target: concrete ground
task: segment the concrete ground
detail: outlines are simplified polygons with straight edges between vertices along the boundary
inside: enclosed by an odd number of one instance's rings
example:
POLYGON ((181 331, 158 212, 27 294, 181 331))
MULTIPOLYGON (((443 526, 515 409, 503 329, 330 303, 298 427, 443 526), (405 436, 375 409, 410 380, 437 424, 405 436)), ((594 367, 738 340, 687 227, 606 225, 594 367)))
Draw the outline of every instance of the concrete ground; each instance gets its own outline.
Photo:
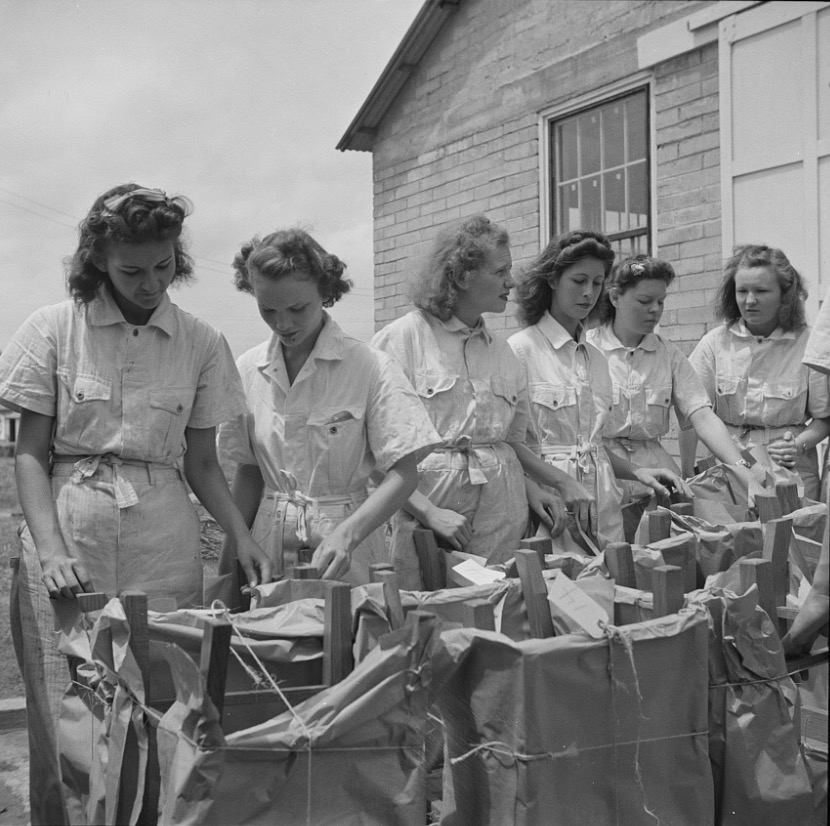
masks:
POLYGON ((0 826, 26 826, 29 822, 29 813, 28 738, 26 728, 0 729, 0 826))

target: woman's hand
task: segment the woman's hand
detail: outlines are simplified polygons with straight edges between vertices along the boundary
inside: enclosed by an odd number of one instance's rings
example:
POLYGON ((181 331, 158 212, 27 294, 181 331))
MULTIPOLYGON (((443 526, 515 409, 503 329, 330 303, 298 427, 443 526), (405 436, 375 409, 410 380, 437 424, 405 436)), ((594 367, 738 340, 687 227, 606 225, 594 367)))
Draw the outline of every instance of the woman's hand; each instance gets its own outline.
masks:
POLYGON ((245 574, 246 584, 241 590, 247 592, 256 585, 271 582, 273 575, 273 563, 269 556, 252 538, 249 533, 243 532, 240 537, 236 550, 237 559, 245 574))
POLYGON ((792 433, 788 430, 783 437, 767 445, 767 452, 771 459, 783 467, 791 470, 794 468, 798 451, 798 447, 792 433))
POLYGON ((432 507, 424 514, 426 525, 438 538, 456 550, 463 552, 472 539, 472 528, 467 518, 453 510, 436 507, 432 507))
POLYGON ((351 552, 358 543, 350 539, 342 522, 331 534, 323 539, 314 551, 311 562, 316 566, 320 578, 325 579, 336 580, 344 576, 349 570, 351 566, 351 552))
POLYGON ((566 527, 568 518, 565 503, 557 492, 549 488, 539 486, 532 480, 526 477, 526 493, 529 507, 549 529, 552 537, 560 535, 566 527))
POLYGON ((687 483, 678 475, 668 470, 660 468, 647 468, 639 467, 634 470, 636 480, 652 489, 660 502, 669 502, 672 488, 689 500, 693 498, 693 492, 687 483))
POLYGON ((42 580, 49 593, 50 599, 74 599, 75 595, 79 593, 93 591, 93 584, 80 561, 67 555, 54 555, 45 561, 41 561, 42 573, 42 580))
POLYGON ((596 511, 595 499, 589 491, 574 479, 569 477, 557 485, 558 491, 566 506, 566 512, 572 515, 584 532, 594 535, 596 526, 590 525, 596 511))

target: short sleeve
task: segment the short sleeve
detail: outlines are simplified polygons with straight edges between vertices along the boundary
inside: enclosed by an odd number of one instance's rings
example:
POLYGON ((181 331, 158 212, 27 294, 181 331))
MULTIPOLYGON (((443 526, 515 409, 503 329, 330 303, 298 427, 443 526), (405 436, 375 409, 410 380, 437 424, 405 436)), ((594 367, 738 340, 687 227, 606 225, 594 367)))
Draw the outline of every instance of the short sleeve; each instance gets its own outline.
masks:
POLYGON ((414 453, 419 462, 435 447, 441 444, 441 438, 433 426, 429 415, 419 397, 399 366, 383 353, 375 351, 377 366, 367 402, 367 431, 369 446, 379 469, 385 473, 402 458, 414 453))
POLYGON ((830 288, 823 301, 814 325, 811 330, 809 338, 803 357, 803 364, 825 374, 830 374, 830 288))
POLYGON ((217 450, 222 463, 231 462, 241 465, 259 465, 249 436, 250 414, 246 412, 230 420, 223 422, 219 427, 217 438, 217 450))
POLYGON ((807 367, 808 373, 808 413, 811 418, 825 418, 830 417, 830 376, 824 373, 807 367))
POLYGON ((711 338, 708 334, 697 344, 689 358, 689 362, 700 380, 709 398, 710 402, 714 402, 716 385, 716 377, 717 371, 714 351, 712 345, 711 338))
POLYGON ((699 376, 686 356, 675 346, 670 344, 672 379, 672 401, 681 429, 688 429, 690 425, 688 420, 691 415, 700 409, 713 406, 711 400, 699 376))
POLYGON ((228 344, 221 334, 210 328, 210 334, 198 379, 197 388, 188 427, 195 428, 206 428, 215 427, 245 412, 247 407, 241 381, 228 344))
POLYGON ((56 307, 46 307, 34 312, 15 333, 0 357, 0 402, 5 406, 16 410, 25 409, 50 417, 56 416, 57 381, 56 377, 57 365, 56 307))
POLYGON ((527 372, 526 357, 520 342, 512 338, 508 342, 516 364, 518 380, 518 400, 515 414, 505 438, 506 442, 525 444, 533 452, 538 454, 541 450, 540 441, 534 425, 530 409, 527 372))

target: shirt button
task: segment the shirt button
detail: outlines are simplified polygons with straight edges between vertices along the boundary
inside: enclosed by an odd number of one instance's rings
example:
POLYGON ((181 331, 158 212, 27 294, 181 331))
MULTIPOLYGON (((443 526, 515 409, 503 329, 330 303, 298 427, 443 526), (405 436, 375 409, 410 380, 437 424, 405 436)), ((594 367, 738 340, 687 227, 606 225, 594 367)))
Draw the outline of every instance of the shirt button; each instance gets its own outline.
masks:
POLYGON ((434 389, 432 388, 428 388, 427 391, 427 395, 431 395, 434 393, 434 389))
POLYGON ((77 395, 77 399, 79 400, 83 400, 84 399, 84 395, 83 391, 78 391, 77 395))
POLYGON ((139 331, 138 329, 134 329, 132 334, 133 334, 134 337, 136 337, 139 335, 139 331))
POLYGON ((179 404, 177 406, 177 412, 181 413, 183 410, 183 405, 179 404))
POLYGON ((337 426, 333 426, 329 428, 329 433, 332 435, 336 435, 338 431, 337 426))

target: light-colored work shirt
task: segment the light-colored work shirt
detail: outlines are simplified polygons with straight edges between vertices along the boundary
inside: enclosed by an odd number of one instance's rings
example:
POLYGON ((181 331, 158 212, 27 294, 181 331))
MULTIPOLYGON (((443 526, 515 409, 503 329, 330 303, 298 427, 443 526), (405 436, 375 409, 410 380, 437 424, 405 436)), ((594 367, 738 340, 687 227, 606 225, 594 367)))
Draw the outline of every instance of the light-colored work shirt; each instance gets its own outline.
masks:
POLYGON ((612 402, 612 386, 607 364, 603 354, 580 334, 580 340, 576 341, 547 311, 538 323, 524 329, 510 337, 509 343, 526 369, 534 427, 543 453, 550 448, 568 447, 601 440, 612 402))
POLYGON ((482 319, 473 329, 454 316, 445 321, 416 309, 375 334, 372 343, 392 356, 402 367, 425 406, 446 448, 490 445, 501 442, 524 442, 529 420, 527 390, 524 374, 506 342, 491 335, 482 319))
POLYGON ((185 428, 211 428, 245 410, 244 395, 228 344, 218 330, 174 305, 166 293, 146 325, 129 325, 106 287, 90 303, 77 305, 71 300, 39 309, 20 327, 0 357, 0 401, 7 406, 56 418, 52 451, 63 456, 113 454, 121 458, 173 465, 182 458, 186 448, 185 428))
POLYGON ((670 411, 673 406, 680 422, 684 423, 697 410, 712 406, 708 395, 700 379, 686 356, 672 343, 653 333, 647 334, 636 347, 630 348, 623 345, 616 336, 610 323, 588 331, 586 338, 606 356, 613 387, 612 404, 604 432, 605 438, 621 438, 633 440, 658 440, 668 432, 670 423, 670 411))
POLYGON ((289 494, 299 491, 312 498, 365 493, 371 472, 377 468, 385 472, 406 455, 414 454, 421 459, 439 440, 418 397, 392 359, 370 346, 346 335, 326 313, 323 328, 310 355, 291 385, 278 338, 274 337, 242 355, 237 362, 248 402, 248 411, 220 428, 219 444, 222 455, 238 463, 258 466, 268 490, 289 494))
POLYGON ((810 332, 806 326, 798 330, 788 331, 778 328, 768 337, 756 337, 747 330, 742 319, 730 325, 723 324, 706 334, 690 355, 690 362, 700 377, 719 417, 728 425, 740 427, 759 427, 776 428, 804 424, 809 418, 823 418, 830 415, 830 396, 827 377, 801 364, 810 332))
POLYGON ((804 352, 803 361, 807 366, 826 374, 830 373, 830 289, 828 289, 814 324, 811 330, 810 336, 804 352))

